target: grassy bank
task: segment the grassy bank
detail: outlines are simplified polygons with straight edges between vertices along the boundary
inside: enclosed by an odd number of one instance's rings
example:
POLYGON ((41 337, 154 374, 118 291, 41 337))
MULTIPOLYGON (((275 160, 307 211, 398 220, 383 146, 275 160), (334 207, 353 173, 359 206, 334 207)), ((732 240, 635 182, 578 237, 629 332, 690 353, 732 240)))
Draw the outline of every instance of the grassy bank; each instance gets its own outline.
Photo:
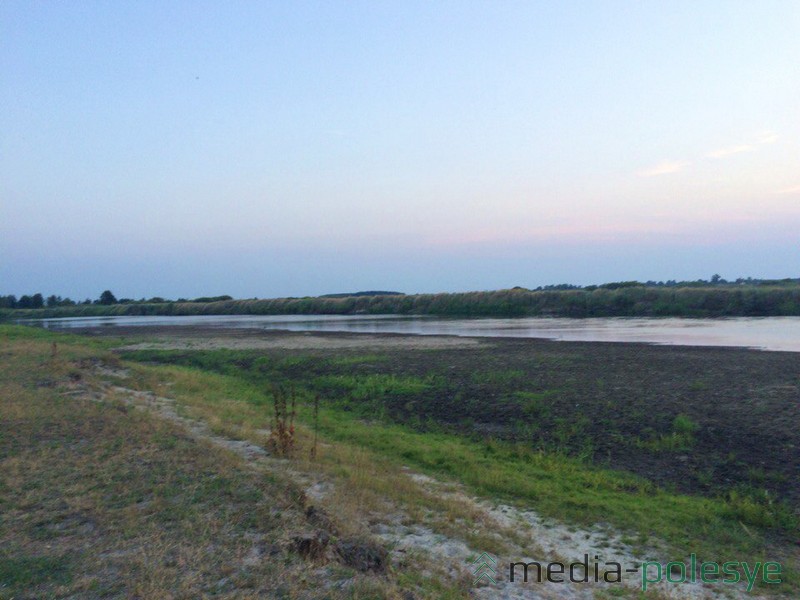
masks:
MULTIPOLYGON (((344 565, 315 565, 291 550, 290 538, 308 528, 307 500, 288 479, 249 470, 238 457, 186 435, 180 427, 135 410, 104 392, 98 375, 119 385, 174 398, 181 414, 205 422, 218 434, 267 446, 273 418, 273 384, 295 388, 298 397, 296 443, 289 465, 302 472, 320 473, 335 483, 330 503, 340 537, 362 537, 364 515, 401 508, 407 516, 443 533, 466 538, 471 547, 498 553, 517 533, 480 522, 470 506, 418 487, 405 475, 407 468, 462 485, 471 494, 532 509, 553 520, 584 527, 603 522, 623 534, 625 543, 651 551, 664 559, 683 559, 694 551, 700 560, 779 560, 784 566, 784 584, 761 591, 795 596, 798 589, 796 548, 797 515, 783 505, 759 502, 748 496, 703 497, 671 491, 638 476, 600 467, 570 453, 482 435, 479 440, 428 421, 402 422, 385 407, 398 398, 412 410, 427 394, 446 386, 446 378, 435 373, 392 371, 396 354, 335 353, 326 357, 257 352, 142 352, 123 359, 108 350, 119 340, 70 337, 33 329, 0 326, 2 399, 0 451, 3 515, 0 527, 0 597, 76 595, 86 597, 164 596, 163 589, 176 596, 264 597, 316 597, 391 598, 407 587, 423 598, 465 598, 470 589, 425 572, 428 568, 410 559, 383 576, 360 575, 344 565), (313 398, 321 394, 316 459, 309 456, 314 438, 313 398), (249 563, 255 546, 272 558, 249 563), (341 595, 330 582, 350 582, 341 595)), ((469 376, 484 393, 525 380, 524 369, 488 367, 469 376)), ((537 406, 549 397, 530 395, 520 400, 537 406)), ((432 363, 435 353, 416 352, 419 362, 432 363)))
POLYGON ((96 343, 19 328, 0 326, 0 598, 264 598, 352 598, 401 597, 393 576, 363 575, 347 565, 311 560, 294 547, 293 540, 312 528, 307 516, 307 498, 290 480, 250 468, 236 454, 190 436, 183 427, 151 415, 107 394, 96 372, 96 366, 119 367, 117 359, 96 343))
POLYGON ((252 300, 231 300, 212 302, 138 302, 112 305, 90 304, 34 309, 0 309, 0 318, 40 318, 93 316, 156 315, 229 315, 242 314, 265 315, 300 314, 386 314, 472 317, 543 316, 572 317, 650 316, 707 317, 736 316, 800 316, 800 286, 793 282, 785 284, 763 284, 697 285, 682 287, 663 287, 640 285, 617 287, 592 287, 562 290, 528 290, 520 288, 480 292, 402 295, 285 298, 252 300))

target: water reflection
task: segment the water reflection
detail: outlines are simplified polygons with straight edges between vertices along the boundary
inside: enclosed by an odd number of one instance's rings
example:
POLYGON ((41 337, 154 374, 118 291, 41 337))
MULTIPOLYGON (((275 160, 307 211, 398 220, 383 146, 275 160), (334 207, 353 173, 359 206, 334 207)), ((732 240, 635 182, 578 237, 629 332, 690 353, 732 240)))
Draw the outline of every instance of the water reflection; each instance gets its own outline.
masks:
POLYGON ((449 319, 426 316, 412 317, 389 315, 364 316, 299 315, 265 316, 251 315, 209 316, 143 316, 83 317, 24 321, 51 329, 68 329, 84 327, 147 326, 195 326, 268 329, 298 331, 325 331, 367 333, 399 333, 423 335, 442 334, 464 336, 540 338, 569 341, 642 342, 661 344, 705 346, 736 346, 785 351, 800 351, 800 317, 736 318, 714 319, 650 318, 598 318, 580 319, 558 318, 511 318, 449 319))

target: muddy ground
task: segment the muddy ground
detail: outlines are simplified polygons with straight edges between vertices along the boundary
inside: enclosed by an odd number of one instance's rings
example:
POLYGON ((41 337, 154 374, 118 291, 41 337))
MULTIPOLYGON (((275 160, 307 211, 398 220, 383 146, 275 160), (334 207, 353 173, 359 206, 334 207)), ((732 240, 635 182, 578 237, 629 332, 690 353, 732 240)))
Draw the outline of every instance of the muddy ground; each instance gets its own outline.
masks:
POLYGON ((635 473, 665 487, 689 493, 712 494, 738 492, 800 504, 800 353, 769 352, 730 348, 667 346, 627 343, 557 342, 533 339, 326 333, 302 333, 194 327, 116 327, 85 329, 84 334, 122 336, 121 347, 138 359, 194 364, 198 350, 234 349, 230 354, 216 358, 234 363, 245 375, 257 369, 284 381, 293 381, 320 391, 327 400, 367 416, 378 411, 390 419, 422 428, 440 428, 472 436, 501 438, 580 457, 601 465, 635 473), (356 397, 340 380, 352 376, 362 381, 379 375, 395 375, 398 381, 423 381, 422 389, 384 389, 380 394, 356 397), (146 349, 173 351, 147 355, 146 349))

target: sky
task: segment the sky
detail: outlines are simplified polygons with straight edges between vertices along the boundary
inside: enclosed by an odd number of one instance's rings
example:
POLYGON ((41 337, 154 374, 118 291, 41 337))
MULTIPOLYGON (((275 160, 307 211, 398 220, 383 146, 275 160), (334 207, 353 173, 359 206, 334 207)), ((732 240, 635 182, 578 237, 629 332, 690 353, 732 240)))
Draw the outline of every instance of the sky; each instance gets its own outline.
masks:
POLYGON ((421 292, 460 291, 633 280, 800 276, 800 3, 793 1, 525 1, 127 2, 39 2, 6 0, 0 4, 0 294, 44 293, 83 299, 110 288, 118 297, 281 297, 376 289, 421 292))

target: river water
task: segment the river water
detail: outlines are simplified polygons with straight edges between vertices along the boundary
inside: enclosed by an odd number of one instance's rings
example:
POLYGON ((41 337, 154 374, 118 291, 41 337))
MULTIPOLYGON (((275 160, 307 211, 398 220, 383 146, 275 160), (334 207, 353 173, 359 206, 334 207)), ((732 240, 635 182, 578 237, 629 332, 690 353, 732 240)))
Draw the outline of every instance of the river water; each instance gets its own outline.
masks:
POLYGON ((406 334, 537 338, 570 341, 639 342, 675 345, 748 347, 766 350, 800 351, 800 317, 728 318, 708 319, 658 318, 487 318, 457 319, 428 316, 362 315, 292 315, 270 316, 248 315, 210 315, 206 316, 143 316, 87 317, 29 320, 24 323, 60 330, 87 327, 144 326, 197 326, 275 330, 368 333, 401 333, 406 334))

